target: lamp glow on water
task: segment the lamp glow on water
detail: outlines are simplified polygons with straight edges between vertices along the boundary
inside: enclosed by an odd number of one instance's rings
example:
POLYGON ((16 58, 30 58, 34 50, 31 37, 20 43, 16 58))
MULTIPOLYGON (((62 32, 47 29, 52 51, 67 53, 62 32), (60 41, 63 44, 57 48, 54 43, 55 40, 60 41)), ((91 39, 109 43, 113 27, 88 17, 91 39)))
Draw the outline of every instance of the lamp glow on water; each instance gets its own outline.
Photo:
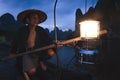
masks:
POLYGON ((99 34, 99 32, 100 26, 99 21, 91 20, 85 20, 87 21, 83 21, 79 23, 80 25, 80 37, 85 39, 89 39, 98 38, 99 34))

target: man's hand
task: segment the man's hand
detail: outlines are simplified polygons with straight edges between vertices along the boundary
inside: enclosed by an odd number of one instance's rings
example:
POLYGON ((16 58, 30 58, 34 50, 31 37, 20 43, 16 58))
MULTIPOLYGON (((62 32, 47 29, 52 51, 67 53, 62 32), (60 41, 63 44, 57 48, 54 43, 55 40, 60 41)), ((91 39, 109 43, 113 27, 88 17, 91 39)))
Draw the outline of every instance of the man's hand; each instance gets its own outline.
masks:
POLYGON ((47 68, 43 61, 40 61, 40 65, 42 69, 42 70, 46 71, 47 69, 47 68))
POLYGON ((51 57, 54 56, 55 53, 53 49, 49 49, 48 51, 48 55, 51 57))
POLYGON ((58 49, 59 48, 60 48, 64 45, 62 43, 58 41, 56 44, 58 49))
POLYGON ((11 59, 15 57, 15 54, 12 53, 9 55, 11 59))

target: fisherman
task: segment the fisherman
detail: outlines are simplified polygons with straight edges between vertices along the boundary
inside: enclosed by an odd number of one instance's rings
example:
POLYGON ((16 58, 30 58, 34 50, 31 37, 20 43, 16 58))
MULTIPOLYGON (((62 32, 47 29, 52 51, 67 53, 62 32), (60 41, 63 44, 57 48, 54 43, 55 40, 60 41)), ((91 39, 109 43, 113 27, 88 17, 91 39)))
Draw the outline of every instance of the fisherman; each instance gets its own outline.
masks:
MULTIPOLYGON (((17 32, 17 33, 13 42, 11 53, 11 55, 13 55, 17 53, 18 53, 18 54, 26 51, 30 51, 41 47, 49 45, 53 43, 52 40, 46 32, 42 27, 38 26, 38 24, 44 22, 47 18, 47 16, 43 11, 34 9, 30 9, 28 10, 22 11, 22 12, 18 14, 17 19, 19 21, 25 24, 25 26, 20 28, 17 32)), ((23 57, 18 57, 17 60, 17 64, 20 69, 22 69, 22 71, 27 73, 27 74, 31 76, 29 77, 33 80, 33 79, 36 74, 36 71, 37 73, 39 67, 44 71, 46 71, 47 68, 45 64, 44 65, 44 61, 52 57, 54 54, 55 53, 53 49, 48 49, 46 50, 37 52, 25 55, 21 56, 23 57)))

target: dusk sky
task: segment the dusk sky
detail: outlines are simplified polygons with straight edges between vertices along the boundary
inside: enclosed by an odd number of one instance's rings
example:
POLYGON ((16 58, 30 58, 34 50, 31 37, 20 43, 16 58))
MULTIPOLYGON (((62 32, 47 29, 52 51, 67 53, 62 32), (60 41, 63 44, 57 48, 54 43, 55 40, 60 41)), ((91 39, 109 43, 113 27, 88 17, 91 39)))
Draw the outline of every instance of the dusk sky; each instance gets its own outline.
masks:
MULTIPOLYGON (((53 9, 54 11, 54 6, 55 0, 0 0, 0 16, 1 16, 6 13, 9 13, 13 15, 16 20, 16 18, 18 13, 24 10, 29 9, 38 9, 44 11, 47 15, 48 17, 46 21, 41 24, 38 24, 44 28, 49 28, 47 29, 53 30, 54 28, 54 14, 53 9)), ((75 15, 76 9, 80 8, 82 11, 84 15, 85 11, 85 0, 58 0, 56 12, 56 23, 59 29, 66 30, 66 29, 70 29, 74 31, 75 27, 75 15)), ((87 10, 90 7, 95 6, 98 0, 87 0, 87 10)))

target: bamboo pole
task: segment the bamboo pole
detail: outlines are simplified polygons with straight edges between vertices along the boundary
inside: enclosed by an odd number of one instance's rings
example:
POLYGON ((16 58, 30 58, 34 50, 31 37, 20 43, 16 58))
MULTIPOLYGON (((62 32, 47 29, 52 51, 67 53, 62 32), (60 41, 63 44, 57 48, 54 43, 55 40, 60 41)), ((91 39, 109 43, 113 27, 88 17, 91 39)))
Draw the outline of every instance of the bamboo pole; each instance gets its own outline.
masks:
MULTIPOLYGON (((24 55, 36 52, 46 50, 52 48, 54 48, 60 45, 61 46, 75 42, 82 40, 81 39, 81 37, 77 37, 77 38, 70 39, 62 42, 59 42, 55 44, 53 44, 46 46, 36 49, 29 51, 21 53, 11 56, 7 56, 0 59, 0 61, 6 61, 7 60, 16 58, 24 55)), ((102 30, 101 32, 100 30, 100 35, 107 33, 107 31, 106 30, 102 30)))
POLYGON ((58 44, 53 44, 46 46, 36 49, 29 51, 21 53, 11 56, 7 56, 0 59, 0 61, 5 61, 11 59, 15 59, 13 58, 19 57, 23 55, 24 55, 37 52, 40 51, 46 50, 47 49, 54 48, 60 45, 62 45, 60 46, 64 45, 77 41, 81 40, 80 39, 80 37, 76 37, 78 38, 71 39, 63 42, 56 43, 58 44))

